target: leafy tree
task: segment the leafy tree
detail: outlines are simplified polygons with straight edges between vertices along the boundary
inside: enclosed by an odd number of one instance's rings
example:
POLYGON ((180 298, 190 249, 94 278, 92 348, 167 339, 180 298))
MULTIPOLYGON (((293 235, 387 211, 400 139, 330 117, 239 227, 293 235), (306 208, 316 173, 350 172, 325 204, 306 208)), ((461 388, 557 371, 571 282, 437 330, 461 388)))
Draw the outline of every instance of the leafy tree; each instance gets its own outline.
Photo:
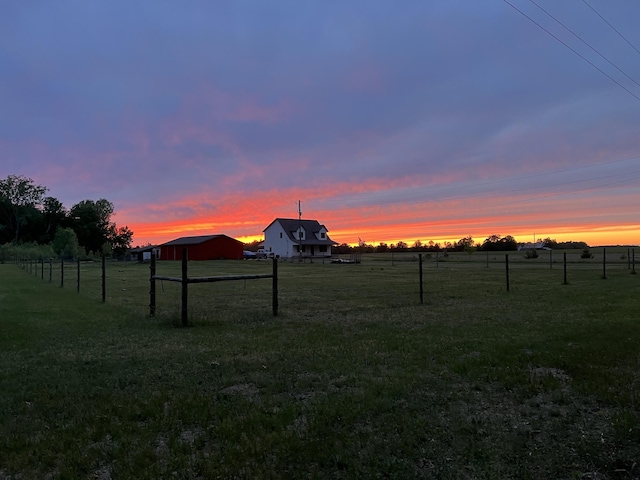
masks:
POLYGON ((504 251, 517 250, 518 246, 516 239, 513 236, 507 235, 500 240, 501 248, 504 251))
POLYGON ((470 251, 471 249, 476 250, 472 247, 474 247, 474 241, 471 235, 468 236, 463 238, 456 242, 453 248, 455 252, 456 251, 470 251))
POLYGON ((98 201, 84 200, 73 206, 68 214, 73 228, 77 235, 79 244, 89 252, 97 253, 102 251, 102 246, 109 240, 109 236, 112 230, 111 221, 111 217, 114 211, 113 205, 107 199, 99 199, 98 201))
POLYGON ((496 251, 500 250, 500 246, 501 236, 494 234, 485 239, 481 247, 481 251, 496 251))
POLYGON ((389 249, 388 245, 386 243, 382 243, 382 241, 376 248, 376 252, 381 253, 387 252, 389 249))
POLYGON ((261 240, 255 240, 251 242, 247 243, 244 244, 244 250, 255 252, 257 252, 260 246, 264 240, 260 239, 261 240))
POLYGON ((394 246, 393 244, 391 247, 392 250, 401 251, 406 251, 408 248, 408 244, 402 241, 400 241, 394 246))
POLYGON ((32 179, 27 177, 15 175, 10 175, 5 179, 0 181, 0 216, 3 228, 9 230, 12 237, 12 241, 16 242, 20 240, 20 232, 21 228, 25 223, 28 216, 38 207, 42 204, 44 196, 47 190, 45 186, 36 185, 32 179))
POLYGON ((78 239, 74 230, 70 228, 66 228, 58 227, 52 242, 52 247, 54 251, 59 257, 70 258, 77 256, 79 248, 78 239))
POLYGON ((516 239, 509 235, 503 237, 494 234, 489 237, 485 240, 480 248, 483 251, 504 251, 517 250, 518 245, 516 239))
MULTIPOLYGON (((127 250, 131 248, 133 233, 127 226, 122 227, 118 227, 114 224, 111 225, 108 241, 109 248, 115 256, 120 256, 125 254, 127 250)), ((106 253, 106 252, 103 248, 103 252, 106 253)))
POLYGON ((343 243, 332 247, 332 251, 337 254, 346 254, 351 252, 353 248, 346 243, 343 243))
POLYGON ((558 242, 554 239, 550 239, 552 238, 548 237, 543 240, 543 245, 548 248, 553 249, 557 249, 558 247, 558 242))
POLYGON ((423 244, 420 240, 416 240, 413 244, 411 248, 411 250, 417 252, 421 252, 425 250, 425 246, 423 244))
POLYGON ((44 229, 41 239, 42 239, 42 243, 49 243, 53 238, 59 226, 64 226, 67 219, 68 212, 62 203, 56 198, 49 196, 44 199, 42 206, 42 217, 44 229))

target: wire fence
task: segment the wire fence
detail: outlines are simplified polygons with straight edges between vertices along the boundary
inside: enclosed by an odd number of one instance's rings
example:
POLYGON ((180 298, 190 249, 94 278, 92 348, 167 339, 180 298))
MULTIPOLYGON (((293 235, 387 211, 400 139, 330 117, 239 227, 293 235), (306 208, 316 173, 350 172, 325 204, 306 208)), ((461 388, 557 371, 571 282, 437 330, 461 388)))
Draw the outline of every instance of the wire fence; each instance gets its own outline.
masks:
MULTIPOLYGON (((584 259, 581 252, 544 252, 536 258, 527 258, 523 252, 434 254, 363 254, 360 263, 334 263, 319 261, 311 263, 278 262, 277 300, 281 314, 304 318, 329 307, 334 315, 346 314, 350 312, 409 306, 432 302, 434 298, 453 298, 472 289, 484 295, 499 295, 555 288, 559 285, 577 285, 605 280, 612 277, 625 278, 635 274, 635 250, 622 248, 608 252, 603 249, 584 259)), ((240 260, 188 261, 189 277, 240 276, 261 276, 265 279, 248 279, 189 285, 188 317, 190 322, 225 320, 241 321, 256 318, 267 318, 272 314, 273 284, 268 278, 273 272, 272 260, 240 260)), ((100 301, 123 306, 143 316, 150 316, 152 273, 150 264, 99 259, 92 261, 65 261, 42 259, 15 259, 22 269, 40 280, 100 301)), ((181 283, 158 278, 155 287, 156 317, 178 320, 183 318, 183 295, 181 283)), ((180 261, 158 261, 155 276, 181 278, 182 268, 180 261)))

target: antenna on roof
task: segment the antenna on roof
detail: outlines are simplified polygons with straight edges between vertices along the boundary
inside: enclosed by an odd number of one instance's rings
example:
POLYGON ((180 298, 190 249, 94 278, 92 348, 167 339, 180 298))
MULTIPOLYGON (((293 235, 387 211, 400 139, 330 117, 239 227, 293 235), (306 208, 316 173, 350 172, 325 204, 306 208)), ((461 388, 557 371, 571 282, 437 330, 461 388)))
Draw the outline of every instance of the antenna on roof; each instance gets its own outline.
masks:
POLYGON ((298 236, 298 240, 299 258, 300 263, 302 260, 302 231, 301 214, 302 216, 301 207, 301 203, 299 199, 298 204, 299 223, 298 236))

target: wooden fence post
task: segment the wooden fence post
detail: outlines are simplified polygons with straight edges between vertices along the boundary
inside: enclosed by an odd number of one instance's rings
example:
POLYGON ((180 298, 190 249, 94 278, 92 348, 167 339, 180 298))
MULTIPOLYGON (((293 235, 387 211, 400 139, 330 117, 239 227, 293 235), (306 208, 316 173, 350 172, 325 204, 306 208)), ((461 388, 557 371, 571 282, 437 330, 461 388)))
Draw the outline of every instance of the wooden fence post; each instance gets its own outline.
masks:
POLYGON ((418 256, 419 258, 419 285, 420 291, 419 289, 420 299, 420 304, 423 304, 423 276, 422 259, 422 255, 420 252, 418 256))
POLYGON ((567 277, 567 257, 566 252, 563 252, 563 270, 564 274, 563 285, 567 285, 568 284, 567 277))
POLYGON ((41 257, 41 280, 44 280, 44 257, 41 257))
POLYGON ((104 254, 102 254, 101 261, 102 272, 101 276, 102 298, 102 302, 105 303, 106 301, 106 258, 104 254))
POLYGON ((603 247, 603 266, 602 279, 607 279, 606 272, 606 248, 603 247))
POLYGON ((510 291, 509 266, 509 258, 508 254, 505 254, 505 258, 506 278, 506 291, 508 292, 510 291))
POLYGON ((183 248, 182 251, 182 303, 181 314, 182 326, 188 326, 188 277, 187 252, 187 248, 183 248))
POLYGON ((277 264, 277 260, 274 255, 274 257, 272 260, 272 310, 273 316, 277 316, 278 312, 278 283, 277 264))
POLYGON ((150 305, 149 303, 150 311, 150 315, 151 317, 155 316, 156 306, 156 282, 155 278, 156 272, 156 263, 155 254, 153 253, 151 254, 150 275, 150 305))

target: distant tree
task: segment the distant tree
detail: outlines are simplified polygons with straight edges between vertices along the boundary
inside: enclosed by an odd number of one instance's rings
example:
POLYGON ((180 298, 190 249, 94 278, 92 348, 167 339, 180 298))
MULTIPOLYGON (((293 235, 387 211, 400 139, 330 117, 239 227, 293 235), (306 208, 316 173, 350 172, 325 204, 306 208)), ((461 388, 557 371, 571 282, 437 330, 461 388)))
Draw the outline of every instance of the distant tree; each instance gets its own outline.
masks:
POLYGON ((500 240, 501 242, 501 235, 494 234, 485 239, 481 247, 481 251, 496 251, 500 250, 501 245, 500 240))
POLYGON ((543 240, 543 245, 547 248, 553 249, 557 249, 558 247, 558 242, 554 239, 550 239, 552 238, 548 237, 543 240))
POLYGON ((347 254, 351 252, 353 248, 346 243, 343 243, 332 247, 332 251, 337 254, 347 254))
POLYGON ((4 229, 9 230, 13 241, 16 242, 20 240, 21 228, 24 224, 28 215, 33 214, 33 211, 42 204, 44 196, 47 190, 45 186, 36 185, 32 179, 27 177, 15 175, 9 175, 6 179, 0 180, 0 221, 4 229))
POLYGON ((53 238, 59 226, 64 226, 67 219, 68 212, 62 203, 56 198, 50 196, 43 199, 42 210, 43 231, 41 235, 41 243, 49 243, 53 238))
POLYGON ((556 246, 560 249, 588 249, 589 247, 587 243, 586 242, 576 241, 567 241, 565 242, 559 242, 556 246))
POLYGON ((408 248, 408 244, 402 241, 400 241, 394 246, 393 244, 391 247, 392 250, 401 251, 406 251, 408 248))
MULTIPOLYGON (((114 256, 123 256, 131 247, 133 236, 133 232, 126 226, 117 228, 115 224, 112 224, 109 231, 108 240, 109 249, 114 256)), ((103 247, 102 252, 106 254, 109 252, 103 247)))
POLYGON ((381 242, 376 248, 376 252, 379 253, 384 253, 388 251, 389 250, 389 246, 385 243, 383 243, 381 242))
POLYGON ((74 230, 70 228, 66 228, 58 227, 52 242, 52 248, 56 255, 63 258, 72 258, 78 255, 79 245, 77 236, 74 230))
POLYGON ((69 212, 69 216, 72 227, 77 235, 79 244, 89 252, 98 253, 102 252, 102 246, 109 240, 109 236, 112 230, 111 221, 111 217, 114 211, 113 205, 105 199, 99 199, 98 201, 84 200, 73 206, 69 212))
POLYGON ((257 240, 247 243, 244 244, 244 249, 248 251, 257 252, 257 251, 264 240, 260 239, 262 240, 257 240))
POLYGON ((517 250, 518 246, 517 242, 515 238, 509 235, 502 237, 499 235, 492 235, 485 240, 479 250, 486 251, 506 251, 517 250))
POLYGON ((417 252, 421 252, 425 250, 427 250, 421 241, 422 240, 416 240, 413 244, 411 248, 412 251, 417 252))
POLYGON ((455 243, 454 248, 455 251, 468 251, 472 248, 474 247, 474 241, 473 239, 470 235, 461 239, 457 242, 455 243))
POLYGON ((517 242, 515 238, 509 235, 508 235, 500 239, 501 250, 504 251, 513 251, 517 250, 518 246, 517 242))
POLYGON ((431 252, 438 252, 442 250, 442 248, 439 243, 438 243, 431 240, 428 243, 428 245, 427 250, 431 252))

